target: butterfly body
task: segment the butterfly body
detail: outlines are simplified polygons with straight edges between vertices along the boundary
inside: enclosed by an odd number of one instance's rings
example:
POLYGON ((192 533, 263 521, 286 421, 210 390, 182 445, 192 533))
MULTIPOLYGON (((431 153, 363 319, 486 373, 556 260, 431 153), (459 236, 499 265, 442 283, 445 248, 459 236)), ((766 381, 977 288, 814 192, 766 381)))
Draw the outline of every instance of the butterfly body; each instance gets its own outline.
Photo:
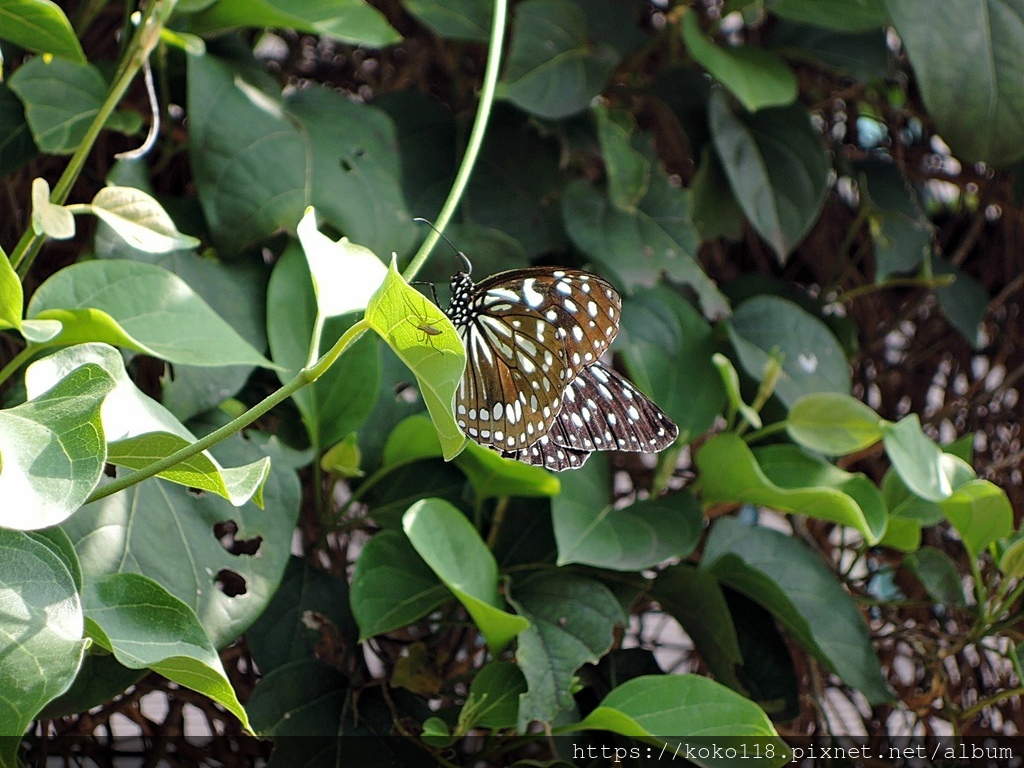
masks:
POLYGON ((467 348, 467 367, 456 396, 456 416, 459 426, 473 440, 519 461, 559 470, 580 467, 594 450, 659 451, 674 442, 679 430, 661 410, 626 379, 597 361, 616 337, 622 302, 614 286, 595 274, 564 268, 537 267, 501 272, 475 284, 466 271, 452 277, 452 300, 446 312, 467 348))

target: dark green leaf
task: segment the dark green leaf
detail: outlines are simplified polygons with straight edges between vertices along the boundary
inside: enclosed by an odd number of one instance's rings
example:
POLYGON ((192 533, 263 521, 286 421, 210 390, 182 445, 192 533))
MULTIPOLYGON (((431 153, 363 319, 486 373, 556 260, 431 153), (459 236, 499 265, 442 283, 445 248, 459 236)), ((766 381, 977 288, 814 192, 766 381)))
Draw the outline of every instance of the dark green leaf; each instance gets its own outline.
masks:
POLYGON ((558 546, 558 565, 577 563, 619 571, 641 571, 673 557, 684 557, 694 550, 700 533, 702 517, 697 501, 687 493, 643 500, 621 509, 613 508, 607 490, 608 461, 605 455, 600 454, 591 459, 581 470, 567 474, 562 482, 562 493, 552 501, 552 513, 555 535, 558 546))
POLYGON ((923 547, 917 551, 906 556, 904 564, 921 582, 930 597, 937 602, 954 607, 965 607, 967 603, 961 578, 953 561, 941 550, 931 547, 923 547))
POLYGON ((714 145, 737 200, 756 231, 772 247, 781 264, 801 241, 817 219, 823 204, 827 187, 829 164, 819 134, 813 129, 806 110, 800 105, 762 110, 754 114, 737 115, 732 112, 724 93, 717 91, 712 94, 709 106, 709 119, 714 145))
POLYGON ((722 518, 712 527, 701 566, 708 569, 724 583, 766 607, 799 643, 847 683, 863 692, 870 703, 879 704, 891 700, 865 621, 857 607, 836 580, 834 575, 818 557, 792 538, 768 529, 748 527, 731 518, 722 518))
POLYGON ((407 0, 405 7, 410 13, 440 36, 451 39, 488 42, 492 20, 493 4, 485 0, 407 0))
POLYGON ((735 95, 747 110, 754 112, 765 107, 790 105, 797 97, 797 84, 796 77, 786 64, 769 51, 749 45, 718 46, 702 33, 695 11, 684 14, 682 22, 682 35, 691 54, 710 74, 735 95))
POLYGON ((389 25, 383 13, 362 0, 220 0, 190 19, 190 27, 195 33, 218 32, 237 27, 273 27, 293 29, 336 39, 343 42, 372 47, 382 47, 399 41, 402 37, 389 25))
POLYGON ((452 598, 452 593, 442 584, 416 551, 405 535, 398 531, 386 530, 378 533, 364 547, 356 563, 351 592, 352 611, 359 626, 361 640, 401 628, 415 622, 452 598))
POLYGON ((505 63, 505 71, 496 93, 499 98, 507 99, 528 112, 548 119, 561 119, 582 111, 602 89, 618 58, 614 50, 604 46, 587 46, 586 14, 568 0, 527 0, 516 6, 511 45, 505 63))
POLYGON ((85 62, 86 58, 68 18, 56 3, 45 0, 3 0, 0 5, 0 37, 30 51, 49 54, 76 62, 85 62))
POLYGON ((593 107, 603 159, 608 180, 608 195, 614 205, 623 211, 634 212, 637 205, 647 192, 651 170, 651 161, 642 153, 633 148, 631 139, 637 128, 631 113, 624 110, 609 110, 604 104, 593 107))
POLYGON ((779 16, 794 21, 798 21, 836 30, 850 32, 881 28, 889 22, 884 0, 770 0, 767 4, 770 11, 779 16))
POLYGON ((516 659, 528 683, 528 691, 520 697, 518 730, 523 733, 532 720, 551 723, 559 712, 574 706, 571 691, 572 675, 586 662, 594 663, 609 649, 613 641, 615 624, 626 622, 626 615, 609 589, 599 582, 563 571, 543 571, 513 584, 511 600, 519 612, 530 620, 531 624, 519 637, 516 659))
POLYGON ((938 131, 962 160, 987 162, 996 165, 1008 164, 1024 156, 1024 128, 1019 117, 1024 104, 1024 61, 1018 54, 1024 44, 1024 4, 1017 0, 948 0, 939 4, 902 2, 885 0, 885 5, 902 40, 916 76, 916 82, 930 117, 934 120, 938 131))
POLYGON ((847 394, 850 390, 851 380, 847 359, 842 348, 828 326, 793 302, 773 296, 766 295, 753 297, 739 305, 726 325, 744 371, 756 381, 762 380, 771 352, 777 350, 782 356, 782 371, 774 391, 784 405, 791 407, 804 395, 827 392, 847 394))
POLYGON ((15 92, 24 104, 26 118, 36 144, 42 152, 54 154, 71 154, 82 141, 89 126, 98 113, 107 92, 107 85, 98 69, 88 63, 75 63, 66 59, 54 59, 48 63, 40 56, 32 59, 17 70, 9 80, 10 89, 15 92))
POLYGON ((29 125, 26 120, 23 104, 12 92, 6 84, 0 83, 0 177, 5 176, 16 170, 29 160, 38 154, 29 125))

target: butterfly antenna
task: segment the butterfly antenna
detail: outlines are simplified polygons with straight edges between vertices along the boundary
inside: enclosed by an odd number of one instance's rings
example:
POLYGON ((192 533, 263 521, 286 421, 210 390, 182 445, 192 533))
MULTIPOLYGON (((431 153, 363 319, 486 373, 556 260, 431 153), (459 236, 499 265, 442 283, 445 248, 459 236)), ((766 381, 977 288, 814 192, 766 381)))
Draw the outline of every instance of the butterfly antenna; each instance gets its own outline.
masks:
POLYGON ((463 252, 456 248, 452 242, 431 222, 424 218, 416 217, 412 219, 414 222, 427 224, 432 229, 454 250, 462 261, 465 268, 465 273, 470 274, 472 270, 472 265, 469 259, 463 252))

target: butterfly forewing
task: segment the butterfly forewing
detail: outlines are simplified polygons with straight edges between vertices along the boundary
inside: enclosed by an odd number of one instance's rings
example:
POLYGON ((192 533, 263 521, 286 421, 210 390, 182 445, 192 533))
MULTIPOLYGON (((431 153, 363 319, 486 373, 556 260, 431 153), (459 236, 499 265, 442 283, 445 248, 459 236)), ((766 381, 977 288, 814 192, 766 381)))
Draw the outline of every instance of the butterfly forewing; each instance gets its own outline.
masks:
POLYGON ((453 278, 453 297, 447 313, 466 344, 468 363, 456 400, 458 423, 476 441, 504 451, 517 452, 539 440, 555 420, 562 405, 562 392, 583 370, 592 365, 609 346, 617 333, 621 300, 615 288, 598 276, 569 269, 532 268, 499 273, 475 285, 463 272, 453 278))

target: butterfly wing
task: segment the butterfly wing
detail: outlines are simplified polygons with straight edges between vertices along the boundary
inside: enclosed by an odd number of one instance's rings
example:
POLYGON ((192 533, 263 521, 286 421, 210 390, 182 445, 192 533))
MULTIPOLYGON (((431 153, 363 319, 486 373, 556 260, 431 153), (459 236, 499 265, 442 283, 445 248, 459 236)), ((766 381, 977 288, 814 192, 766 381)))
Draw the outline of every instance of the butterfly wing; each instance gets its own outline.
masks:
POLYGON ((457 417, 462 428, 477 442, 502 451, 515 452, 529 446, 546 434, 562 406, 562 390, 605 351, 617 334, 621 300, 615 288, 596 275, 570 269, 532 268, 499 273, 471 287, 447 310, 467 348, 467 368, 456 397, 457 417))
POLYGON ((548 435, 544 435, 527 448, 511 451, 503 451, 502 456, 527 464, 541 466, 553 471, 561 471, 582 467, 592 452, 567 448, 552 441, 548 435))
POLYGON ((597 363, 582 372, 563 393, 563 402, 556 422, 549 430, 548 434, 552 442, 563 447, 584 451, 606 450, 658 452, 672 444, 678 436, 678 427, 661 409, 628 380, 613 370, 597 363))

